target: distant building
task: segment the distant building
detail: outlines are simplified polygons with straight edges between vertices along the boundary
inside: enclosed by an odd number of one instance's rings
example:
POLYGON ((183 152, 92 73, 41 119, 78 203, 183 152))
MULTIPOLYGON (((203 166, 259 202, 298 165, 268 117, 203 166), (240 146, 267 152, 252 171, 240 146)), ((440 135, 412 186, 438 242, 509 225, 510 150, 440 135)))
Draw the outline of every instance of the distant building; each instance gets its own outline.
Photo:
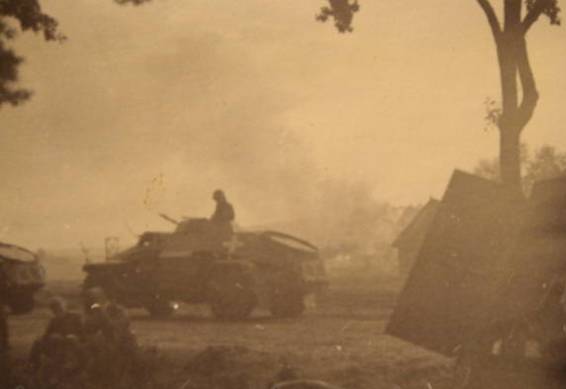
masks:
POLYGON ((427 232, 437 212, 440 202, 435 199, 430 199, 426 205, 419 211, 408 225, 402 230, 393 243, 392 246, 397 249, 397 256, 400 272, 404 274, 408 273, 412 267, 423 243, 427 232))

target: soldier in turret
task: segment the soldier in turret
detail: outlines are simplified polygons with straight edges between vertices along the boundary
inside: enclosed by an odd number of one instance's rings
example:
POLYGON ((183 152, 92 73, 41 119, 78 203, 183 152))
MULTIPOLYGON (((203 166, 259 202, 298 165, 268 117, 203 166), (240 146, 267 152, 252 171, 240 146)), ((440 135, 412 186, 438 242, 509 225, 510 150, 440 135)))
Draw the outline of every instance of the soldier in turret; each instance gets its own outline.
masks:
POLYGON ((232 223, 235 218, 235 213, 232 205, 228 202, 224 193, 222 190, 216 190, 213 194, 213 198, 216 203, 215 211, 209 220, 217 227, 218 237, 222 240, 226 240, 230 238, 233 234, 233 228, 232 223))
POLYGON ((213 194, 213 198, 216 203, 216 207, 214 212, 210 219, 212 222, 221 223, 232 223, 235 218, 235 214, 232 205, 228 202, 224 193, 222 190, 216 190, 213 194))

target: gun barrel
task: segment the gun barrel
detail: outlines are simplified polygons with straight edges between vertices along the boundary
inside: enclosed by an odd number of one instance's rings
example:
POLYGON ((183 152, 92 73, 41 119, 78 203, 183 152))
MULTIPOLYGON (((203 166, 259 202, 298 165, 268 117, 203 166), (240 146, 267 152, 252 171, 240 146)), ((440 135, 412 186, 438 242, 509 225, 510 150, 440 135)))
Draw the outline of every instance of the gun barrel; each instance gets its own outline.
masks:
POLYGON ((179 223, 180 222, 172 218, 165 214, 162 214, 162 213, 158 215, 163 218, 165 220, 175 225, 178 225, 179 223))

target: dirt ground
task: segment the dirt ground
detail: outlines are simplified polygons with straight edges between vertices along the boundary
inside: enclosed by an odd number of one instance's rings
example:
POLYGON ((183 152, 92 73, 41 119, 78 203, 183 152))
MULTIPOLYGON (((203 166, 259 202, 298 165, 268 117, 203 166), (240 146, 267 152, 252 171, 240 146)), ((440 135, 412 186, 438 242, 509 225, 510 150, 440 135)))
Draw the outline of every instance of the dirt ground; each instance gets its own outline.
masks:
MULTIPOLYGON (((349 389, 410 388, 449 388, 451 361, 384 334, 384 330, 402 283, 399 277, 381 275, 374 271, 341 271, 331 276, 331 285, 327 293, 310 306, 303 317, 296 319, 271 319, 266 312, 257 312, 249 320, 234 323, 214 321, 206 307, 182 307, 173 318, 165 320, 150 319, 143 310, 129 310, 134 331, 141 345, 154 348, 170 365, 170 374, 176 376, 175 380, 181 387, 187 367, 204 350, 217 346, 230 353, 251 378, 251 387, 265 388, 281 368, 286 365, 299 369, 305 377, 323 380, 349 389)), ((42 308, 29 315, 10 318, 11 341, 13 358, 20 359, 26 355, 34 339, 42 332, 50 314, 42 308)), ((53 293, 71 296, 78 290, 79 281, 51 282, 48 288, 53 293)), ((221 368, 229 369, 226 364, 221 368)))

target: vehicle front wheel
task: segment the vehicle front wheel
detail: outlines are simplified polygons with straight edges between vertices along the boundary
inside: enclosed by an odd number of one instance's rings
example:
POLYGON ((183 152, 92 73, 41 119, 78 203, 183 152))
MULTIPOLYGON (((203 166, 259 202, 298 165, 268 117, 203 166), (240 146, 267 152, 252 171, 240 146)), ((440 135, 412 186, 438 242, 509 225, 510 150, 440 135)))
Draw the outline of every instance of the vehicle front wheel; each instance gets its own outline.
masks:
POLYGON ((219 277, 212 282, 210 286, 209 297, 209 301, 212 312, 215 317, 224 320, 242 320, 250 316, 256 305, 257 301, 255 294, 243 279, 233 276, 224 275, 223 277, 219 277))

